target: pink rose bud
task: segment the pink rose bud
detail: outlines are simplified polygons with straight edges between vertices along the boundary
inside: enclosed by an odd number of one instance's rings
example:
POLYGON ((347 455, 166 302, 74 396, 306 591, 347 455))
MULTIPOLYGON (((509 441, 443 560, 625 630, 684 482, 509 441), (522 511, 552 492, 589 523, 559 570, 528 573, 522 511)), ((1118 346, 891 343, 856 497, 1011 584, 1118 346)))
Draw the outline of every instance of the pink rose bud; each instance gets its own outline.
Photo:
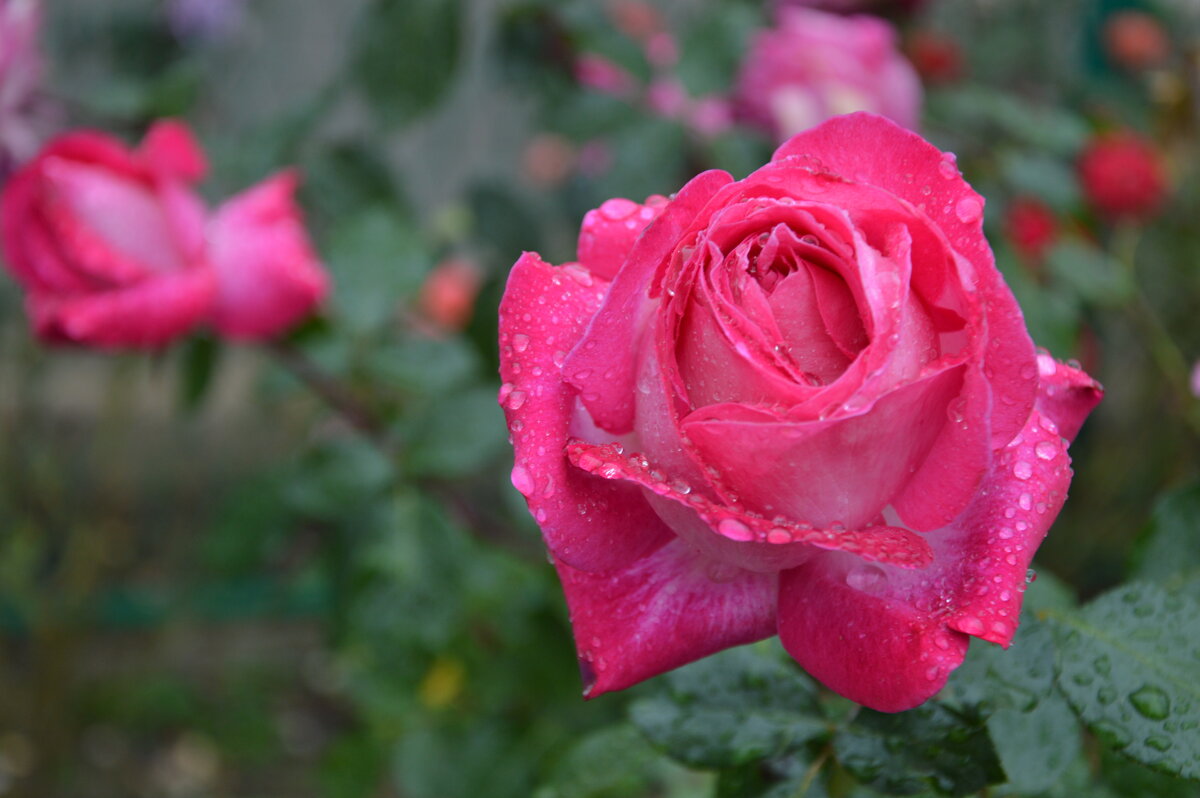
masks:
POLYGON ((864 110, 880 114, 909 129, 917 128, 922 95, 919 79, 909 62, 897 51, 895 31, 884 20, 863 16, 843 17, 801 8, 786 8, 780 11, 777 27, 759 32, 753 39, 737 79, 736 106, 741 118, 783 139, 835 115, 864 110))
POLYGON ((539 133, 531 138, 523 151, 521 161, 522 173, 526 180, 533 185, 544 188, 552 188, 562 183, 569 175, 576 162, 575 148, 568 139, 560 135, 551 133, 539 133))
POLYGON ((1105 23, 1103 33, 1105 48, 1111 60, 1116 64, 1130 70, 1139 71, 1163 65, 1171 55, 1171 42, 1161 22, 1153 15, 1142 11, 1124 10, 1111 15, 1105 23))
POLYGON ((962 78, 964 70, 964 60, 961 48, 956 40, 945 34, 930 30, 923 30, 913 33, 907 44, 906 51, 920 77, 929 84, 940 85, 953 83, 962 78))
POLYGON ((1161 205, 1167 192, 1167 179, 1160 155, 1149 141, 1130 131, 1124 131, 1094 138, 1085 148, 1078 162, 1078 171, 1084 193, 1089 202, 1103 215, 1110 218, 1143 219, 1153 215, 1161 205))
POLYGON ((1005 220, 1005 228, 1009 239, 1019 254, 1031 261, 1040 262, 1058 237, 1058 222, 1053 212, 1039 200, 1031 198, 1019 198, 1010 205, 1005 220))
POLYGON ((724 97, 707 96, 699 98, 692 104, 688 117, 689 123, 693 130, 702 135, 711 137, 725 133, 733 124, 733 112, 729 103, 724 97))
POLYGON ((285 171, 262 182, 227 201, 217 210, 209 225, 210 259, 219 287, 208 319, 218 332, 227 337, 240 340, 260 340, 277 336, 312 313, 329 292, 329 279, 312 247, 298 207, 293 199, 299 176, 293 171, 285 171))
POLYGON ((611 0, 608 4, 608 13, 615 27, 628 37, 637 40, 644 40, 661 31, 663 24, 661 14, 650 4, 641 0, 611 0))
POLYGON ((418 303, 421 316, 430 322, 441 332, 458 332, 467 326, 473 314, 474 305, 483 281, 483 271, 472 261, 462 258, 450 258, 441 262, 430 272, 420 291, 418 303))
POLYGON ((523 253, 512 269, 499 310, 501 397, 516 454, 511 479, 540 526, 566 594, 587 697, 618 690, 714 652, 777 634, 799 665, 834 691, 877 710, 895 712, 918 705, 941 689, 974 638, 1008 647, 1015 633, 1031 559, 1065 500, 1071 476, 1067 447, 1103 392, 1086 373, 1036 351, 982 232, 983 200, 961 177, 951 156, 878 115, 838 117, 783 143, 770 163, 740 181, 716 169, 699 174, 668 199, 610 200, 584 217, 576 261, 552 266, 535 253, 523 253))
POLYGON ((593 54, 582 54, 575 64, 576 79, 585 87, 603 93, 621 97, 631 94, 638 83, 628 71, 606 58, 593 54))
POLYGON ((659 69, 668 69, 674 66, 678 61, 678 46, 674 37, 670 33, 662 32, 654 35, 647 39, 645 46, 645 53, 649 63, 659 69))
POLYGON ((205 172, 205 158, 186 128, 176 121, 157 122, 136 151, 104 133, 80 130, 55 139, 8 182, 0 199, 0 233, 7 267, 28 292, 27 304, 35 332, 46 341, 75 343, 97 347, 157 347, 190 330, 205 317, 215 293, 215 279, 205 254, 205 210, 190 186, 205 172))
POLYGON ((663 117, 672 119, 677 118, 683 114, 690 104, 690 98, 683 84, 674 78, 661 78, 651 83, 646 92, 646 103, 653 112, 663 117))

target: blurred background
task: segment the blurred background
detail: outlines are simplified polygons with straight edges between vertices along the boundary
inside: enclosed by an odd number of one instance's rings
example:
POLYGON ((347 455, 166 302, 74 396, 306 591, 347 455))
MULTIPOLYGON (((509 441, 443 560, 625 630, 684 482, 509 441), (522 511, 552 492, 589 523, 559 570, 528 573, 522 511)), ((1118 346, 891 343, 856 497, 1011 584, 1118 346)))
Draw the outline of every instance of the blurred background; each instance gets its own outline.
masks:
MULTIPOLYGON (((536 528, 507 480, 511 464, 496 394, 496 308, 509 267, 523 249, 570 261, 581 215, 608 198, 669 194, 702 168, 721 167, 740 177, 765 162, 789 123, 874 105, 868 89, 845 82, 798 106, 795 92, 763 100, 742 73, 760 31, 792 5, 874 12, 895 28, 893 47, 921 82, 916 128, 941 149, 954 151, 967 179, 987 197, 986 230, 1037 342, 1062 359, 1077 358, 1108 392, 1071 451, 1077 474, 1067 506, 1038 556, 1037 567, 1087 598, 1133 573, 1153 506, 1185 518, 1200 501, 1194 478, 1200 422, 1193 363, 1200 352, 1200 191, 1197 126, 1200 115, 1200 6, 1188 0, 960 0, 773 3, 767 0, 54 0, 43 8, 44 69, 35 112, 0 124, 27 124, 35 137, 86 125, 136 141, 153 118, 181 116, 193 126, 213 162, 204 190, 212 204, 287 165, 300 167, 308 225, 335 286, 327 308, 281 348, 234 346, 200 334, 157 355, 116 355, 41 346, 30 335, 17 285, 0 281, 0 795, 84 798, 139 796, 397 798, 710 795, 713 778, 660 757, 622 719, 633 691, 583 703, 565 609, 536 528), (339 386, 373 419, 370 436, 330 409, 296 374, 339 386)), ((841 68, 823 61, 809 69, 812 82, 841 68)))

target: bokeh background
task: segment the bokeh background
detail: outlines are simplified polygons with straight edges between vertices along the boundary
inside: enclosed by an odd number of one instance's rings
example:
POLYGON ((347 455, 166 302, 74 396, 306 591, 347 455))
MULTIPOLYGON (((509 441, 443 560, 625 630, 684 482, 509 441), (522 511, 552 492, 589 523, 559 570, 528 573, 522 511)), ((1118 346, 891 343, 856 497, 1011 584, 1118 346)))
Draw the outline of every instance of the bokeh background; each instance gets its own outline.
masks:
MULTIPOLYGON (((581 215, 610 197, 668 194, 702 168, 722 167, 741 177, 770 157, 772 134, 739 121, 731 95, 754 32, 773 18, 768 0, 170 0, 55 0, 45 6, 45 131, 90 125, 136 140, 153 118, 182 116, 195 128, 214 165, 205 189, 214 202, 289 164, 301 168, 306 219, 335 287, 327 307, 279 348, 227 345, 203 334, 155 355, 45 348, 30 336, 16 284, 0 281, 0 795, 84 798, 135 796, 398 798, 711 795, 713 778, 656 754, 623 719, 631 693, 582 702, 566 612, 535 527, 507 480, 511 464, 496 395, 496 308, 508 268, 523 249, 570 261, 581 215), (365 436, 296 377, 297 359, 367 407, 382 433, 365 436)), ((956 154, 966 177, 987 197, 986 230, 1038 343, 1060 358, 1077 358, 1108 390, 1075 446, 1073 494, 1035 564, 1085 598, 1135 573, 1152 508, 1169 494, 1159 525, 1193 517, 1200 410, 1190 372, 1200 349, 1200 161, 1200 6, 1188 0, 935 0, 864 3, 891 20, 924 85, 920 132, 956 154), (1105 213, 1079 176, 1082 154, 1114 131, 1133 131, 1166 177, 1157 195, 1138 213, 1105 213)), ((1154 782, 1132 781, 1134 794, 1159 794, 1154 782)))

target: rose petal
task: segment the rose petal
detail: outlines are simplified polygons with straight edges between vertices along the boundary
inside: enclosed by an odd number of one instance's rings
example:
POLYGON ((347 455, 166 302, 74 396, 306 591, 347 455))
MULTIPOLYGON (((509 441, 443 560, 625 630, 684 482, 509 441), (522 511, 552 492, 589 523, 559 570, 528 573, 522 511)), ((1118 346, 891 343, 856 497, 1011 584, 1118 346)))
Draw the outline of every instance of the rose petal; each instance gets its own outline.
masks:
POLYGON ((208 169, 206 157, 189 127, 179 120, 168 119, 155 122, 145 136, 138 150, 138 154, 155 169, 162 173, 190 183, 203 179, 208 169))
POLYGON ((289 170, 274 176, 227 201, 218 211, 210 226, 211 261, 218 280, 218 293, 210 318, 215 327, 224 335, 238 339, 262 339, 279 334, 309 314, 328 292, 328 278, 311 246, 294 198, 298 176, 289 170))
POLYGON ((682 430, 694 445, 701 461, 719 468, 725 484, 750 507, 769 515, 777 513, 819 525, 840 523, 852 529, 864 526, 878 515, 927 458, 943 426, 948 424, 946 409, 961 389, 963 367, 954 367, 898 387, 871 404, 844 407, 835 417, 799 423, 784 420, 762 423, 726 418, 724 406, 700 408, 682 421, 682 430))
POLYGON ((856 564, 847 555, 828 555, 780 574, 778 633, 785 648, 808 673, 841 695, 878 711, 897 712, 917 706, 943 687, 949 673, 961 663, 968 647, 968 636, 946 629, 942 621, 902 600, 871 591, 885 588, 888 579, 881 566, 856 564))
POLYGON ((752 573, 705 557, 678 539, 621 569, 600 573, 581 572, 556 559, 556 565, 568 603, 584 685, 584 695, 589 698, 623 688, 721 650, 772 636, 775 630, 774 604, 776 579, 773 575, 752 573))
POLYGON ((636 454, 627 454, 617 445, 572 441, 566 450, 573 465, 607 479, 627 481, 640 485, 656 497, 667 500, 674 506, 652 498, 651 503, 666 519, 674 530, 706 554, 750 570, 777 571, 807 560, 813 553, 809 547, 854 553, 865 560, 890 563, 903 568, 921 568, 929 565, 931 553, 923 539, 905 529, 880 525, 859 529, 815 527, 782 517, 768 518, 740 507, 722 506, 693 491, 691 486, 657 471, 649 461, 636 454))
POLYGON ((105 348, 125 347, 158 348, 196 325, 208 310, 215 292, 215 282, 211 272, 202 267, 157 276, 129 287, 109 291, 66 297, 32 293, 28 300, 31 319, 39 336, 50 341, 69 341, 105 348))
POLYGON ((565 448, 577 401, 575 390, 562 378, 561 365, 604 299, 609 284, 576 265, 552 267, 534 253, 525 253, 513 267, 499 310, 501 343, 501 397, 515 449, 514 485, 524 495, 552 553, 571 567, 587 571, 606 571, 623 568, 667 543, 673 536, 634 486, 608 482, 580 471, 567 462, 565 448))
POLYGON ((1103 388, 1099 383, 1077 367, 1057 362, 1050 354, 1040 353, 1038 357, 1040 380, 1040 389, 1037 401, 1037 409, 1045 416, 1057 424, 1060 434, 1069 441, 1073 441, 1087 416, 1103 397, 1103 388))
POLYGON ((615 277, 637 240, 648 225, 661 214, 667 203, 666 198, 656 195, 647 199, 645 204, 619 198, 607 200, 598 208, 587 212, 583 220, 577 246, 577 258, 579 263, 593 274, 610 281, 615 277))
POLYGON ((570 354, 563 371, 567 379, 578 389, 585 407, 599 426, 615 434, 626 434, 633 428, 634 388, 637 371, 635 344, 642 334, 642 312, 652 278, 664 259, 676 248, 687 229, 698 222, 707 203, 720 188, 733 180, 727 173, 713 170, 701 174, 689 181, 637 241, 624 267, 616 277, 602 307, 591 321, 584 336, 570 354))
POLYGON ((982 232, 983 200, 961 177, 952 155, 942 153, 925 140, 882 117, 864 112, 835 118, 791 138, 776 150, 773 161, 794 157, 820 162, 827 170, 860 183, 884 188, 924 212, 955 249, 973 263, 977 289, 984 297, 987 310, 989 346, 984 367, 998 379, 993 385, 992 446, 1001 446, 1018 432, 1031 410, 1037 389, 1036 370, 1031 370, 1034 351, 1018 305, 994 265, 993 254, 982 232))

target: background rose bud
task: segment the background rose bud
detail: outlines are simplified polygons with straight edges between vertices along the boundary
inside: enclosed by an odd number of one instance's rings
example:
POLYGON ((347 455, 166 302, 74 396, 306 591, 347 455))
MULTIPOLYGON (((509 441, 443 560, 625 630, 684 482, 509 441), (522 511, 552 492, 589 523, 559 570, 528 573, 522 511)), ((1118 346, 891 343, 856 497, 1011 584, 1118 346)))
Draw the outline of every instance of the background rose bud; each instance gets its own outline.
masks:
POLYGON ((418 300, 418 306, 421 316, 430 322, 441 332, 455 332, 461 330, 469 323, 473 313, 474 305, 483 281, 483 273, 477 264, 465 258, 456 257, 443 260, 430 272, 421 288, 418 300))
POLYGON ((1150 13, 1134 10, 1125 10, 1113 14, 1106 20, 1103 31, 1104 45, 1109 56, 1114 63, 1131 70, 1141 70, 1161 65, 1169 58, 1171 50, 1170 40, 1160 21, 1150 13))
POLYGON ((209 320, 221 335, 235 339, 250 340, 274 337, 309 315, 328 293, 329 280, 312 247, 294 198, 299 176, 293 171, 286 171, 270 178, 227 201, 217 211, 208 228, 209 258, 217 280, 217 290, 209 320))
POLYGON ((41 92, 42 60, 38 39, 42 15, 39 0, 6 0, 0 7, 0 183, 4 180, 16 165, 32 156, 36 151, 44 133, 51 125, 53 111, 41 92))
POLYGON ((1037 354, 982 233, 983 200, 963 181, 950 157, 880 116, 860 114, 835 119, 785 142, 767 165, 739 182, 720 170, 699 174, 669 200, 610 200, 584 217, 576 262, 556 267, 527 252, 514 264, 500 308, 501 391, 515 452, 512 481, 541 527, 566 593, 588 696, 614 691, 713 652, 778 633, 786 649, 813 676, 844 696, 884 712, 908 709, 934 694, 962 661, 971 637, 1007 646, 1015 633, 1030 560, 1062 504, 1071 475, 1066 446, 1100 396, 1099 385, 1079 370, 1037 354))
POLYGON ((73 342, 98 347, 158 347, 193 328, 208 313, 215 289, 215 279, 205 259, 204 208, 190 187, 206 170, 204 157, 185 126, 171 121, 156 124, 135 151, 104 133, 78 131, 59 137, 9 181, 0 200, 0 229, 7 266, 28 291, 28 306, 35 330, 44 340, 73 342))
POLYGON ((802 8, 786 8, 780 11, 777 27, 759 32, 753 39, 736 82, 737 109, 742 118, 783 139, 832 116, 862 110, 878 113, 907 128, 917 128, 922 94, 915 71, 897 49, 895 31, 884 20, 863 16, 842 17, 802 8))
POLYGON ((1166 176, 1160 155, 1152 143, 1131 131, 1124 131, 1096 137, 1088 143, 1078 161, 1078 171, 1084 193, 1088 201, 1102 214, 1107 217, 1144 218, 1153 214, 1164 200, 1167 190, 1166 176))
POLYGON ((1028 197, 1021 197, 1011 202, 1005 217, 1005 230, 1014 247, 1022 256, 1034 261, 1040 261, 1057 238, 1058 226, 1057 220, 1052 210, 1039 200, 1028 197))
POLYGON ((958 43, 952 37, 930 30, 920 30, 913 33, 907 42, 906 51, 916 70, 923 80, 930 84, 945 84, 952 83, 962 78, 964 71, 964 58, 958 43))
POLYGON ((605 57, 589 53, 580 56, 575 65, 575 75, 580 84, 595 91, 616 96, 626 96, 633 92, 638 83, 629 72, 605 57))

